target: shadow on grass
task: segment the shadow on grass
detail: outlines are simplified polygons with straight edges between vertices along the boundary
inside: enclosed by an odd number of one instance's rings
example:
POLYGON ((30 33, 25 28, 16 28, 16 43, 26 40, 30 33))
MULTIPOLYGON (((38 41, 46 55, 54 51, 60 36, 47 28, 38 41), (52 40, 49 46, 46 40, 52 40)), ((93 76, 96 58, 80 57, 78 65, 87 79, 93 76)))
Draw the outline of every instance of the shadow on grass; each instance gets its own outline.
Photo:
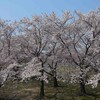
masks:
POLYGON ((20 100, 22 99, 14 98, 0 98, 0 100, 20 100))
MULTIPOLYGON (((100 95, 99 97, 100 93, 100 86, 95 89, 91 89, 90 85, 89 87, 88 85, 86 89, 88 93, 84 95, 80 94, 80 92, 79 85, 77 84, 72 84, 60 83, 58 87, 56 88, 54 88, 52 84, 45 84, 45 96, 43 100, 100 100, 100 95)), ((12 85, 13 84, 8 84, 4 87, 0 89, 0 96, 1 94, 0 98, 1 96, 0 100, 41 100, 39 96, 39 90, 40 86, 38 81, 37 83, 38 83, 37 85, 35 81, 35 84, 34 82, 30 82, 28 83, 20 83, 12 85), (17 88, 14 87, 17 86, 17 88)))

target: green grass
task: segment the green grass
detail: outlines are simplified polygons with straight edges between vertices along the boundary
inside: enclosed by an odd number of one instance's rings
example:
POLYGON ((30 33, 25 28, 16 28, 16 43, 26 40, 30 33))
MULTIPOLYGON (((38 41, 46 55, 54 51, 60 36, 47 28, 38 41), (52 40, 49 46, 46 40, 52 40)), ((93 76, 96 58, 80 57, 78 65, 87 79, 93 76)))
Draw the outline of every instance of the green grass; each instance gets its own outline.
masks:
MULTIPOLYGON (((78 84, 73 84, 75 85, 64 83, 60 83, 60 86, 58 88, 54 88, 52 84, 52 83, 48 84, 45 84, 45 96, 43 100, 100 100, 100 84, 97 88, 93 89, 89 86, 86 87, 86 89, 89 94, 90 95, 86 95, 82 96, 80 93, 79 86, 78 84)), ((27 83, 23 82, 25 83, 12 83, 11 81, 6 83, 5 82, 5 86, 0 88, 0 100, 40 100, 39 95, 39 82, 37 81, 31 81, 27 83)))

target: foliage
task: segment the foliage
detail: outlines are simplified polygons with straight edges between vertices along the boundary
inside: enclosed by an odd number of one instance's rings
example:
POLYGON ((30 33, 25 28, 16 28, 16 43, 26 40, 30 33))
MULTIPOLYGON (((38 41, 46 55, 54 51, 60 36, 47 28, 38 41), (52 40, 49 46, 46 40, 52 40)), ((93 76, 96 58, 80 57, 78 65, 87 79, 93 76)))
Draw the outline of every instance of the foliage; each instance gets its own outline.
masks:
POLYGON ((55 88, 56 87, 58 87, 58 81, 60 82, 62 81, 70 83, 80 83, 80 88, 81 92, 86 93, 85 90, 85 85, 90 84, 93 86, 91 87, 96 87, 100 78, 100 9, 95 10, 97 11, 92 11, 87 14, 83 14, 80 12, 76 11, 76 16, 77 14, 78 18, 76 18, 69 13, 71 12, 63 12, 62 16, 61 18, 57 17, 57 16, 54 12, 49 15, 39 16, 34 16, 30 19, 28 18, 24 18, 19 21, 10 23, 8 21, 0 20, 0 86, 4 85, 4 83, 8 80, 16 81, 14 80, 16 80, 21 82, 25 80, 31 79, 33 77, 40 81, 40 93, 43 98, 44 94, 44 82, 50 83, 49 82, 50 78, 53 79, 55 88))

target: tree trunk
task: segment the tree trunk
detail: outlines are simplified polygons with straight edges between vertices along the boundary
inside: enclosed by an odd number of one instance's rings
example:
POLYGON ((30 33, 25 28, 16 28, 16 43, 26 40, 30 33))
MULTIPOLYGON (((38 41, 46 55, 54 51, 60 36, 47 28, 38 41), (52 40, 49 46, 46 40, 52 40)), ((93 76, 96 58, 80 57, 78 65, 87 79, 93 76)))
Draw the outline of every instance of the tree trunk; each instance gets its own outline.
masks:
POLYGON ((44 81, 42 79, 40 85, 41 85, 40 88, 40 99, 43 99, 44 95, 44 81))
POLYGON ((44 62, 40 59, 41 64, 42 63, 41 67, 42 65, 42 70, 40 71, 41 73, 42 80, 41 78, 40 83, 40 100, 42 100, 43 99, 45 94, 44 91, 44 79, 43 81, 44 73, 44 68, 43 70, 44 66, 44 62))
POLYGON ((80 90, 81 94, 86 94, 85 85, 82 81, 80 84, 80 90))
POLYGON ((2 84, 0 84, 0 87, 2 87, 2 84))
POLYGON ((10 46, 10 42, 9 38, 7 42, 8 48, 8 57, 9 57, 11 53, 10 46))
MULTIPOLYGON (((44 82, 43 78, 44 74, 44 70, 42 69, 41 71, 41 75, 42 79, 40 81, 40 100, 42 100, 44 97, 44 82)), ((43 62, 42 64, 42 68, 43 68, 43 62)))
POLYGON ((53 72, 53 83, 54 87, 58 87, 58 82, 56 76, 57 76, 56 73, 56 66, 55 69, 53 72))
POLYGON ((80 76, 80 90, 81 94, 86 94, 85 85, 84 81, 83 72, 80 76))
POLYGON ((85 76, 83 67, 81 67, 80 72, 80 90, 81 94, 86 94, 85 85, 85 81, 86 77, 85 76))
POLYGON ((54 87, 58 87, 58 82, 56 77, 53 77, 54 87))

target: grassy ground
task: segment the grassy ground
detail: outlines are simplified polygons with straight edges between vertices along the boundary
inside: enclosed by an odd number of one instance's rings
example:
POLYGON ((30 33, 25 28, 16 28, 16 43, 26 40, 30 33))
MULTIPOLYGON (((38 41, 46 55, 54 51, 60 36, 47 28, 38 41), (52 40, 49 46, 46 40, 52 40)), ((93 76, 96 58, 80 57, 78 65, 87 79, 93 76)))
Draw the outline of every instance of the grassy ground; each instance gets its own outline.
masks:
MULTIPOLYGON (((95 89, 93 89, 89 86, 86 87, 87 92, 91 95, 85 95, 83 97, 80 93, 79 89, 79 85, 78 84, 70 85, 72 84, 68 85, 67 83, 61 83, 58 85, 61 85, 57 88, 54 88, 52 84, 45 84, 45 96, 43 100, 100 100, 100 85, 95 89)), ((40 100, 39 95, 39 82, 33 81, 26 83, 17 83, 7 82, 4 87, 1 87, 0 90, 0 100, 40 100)))

